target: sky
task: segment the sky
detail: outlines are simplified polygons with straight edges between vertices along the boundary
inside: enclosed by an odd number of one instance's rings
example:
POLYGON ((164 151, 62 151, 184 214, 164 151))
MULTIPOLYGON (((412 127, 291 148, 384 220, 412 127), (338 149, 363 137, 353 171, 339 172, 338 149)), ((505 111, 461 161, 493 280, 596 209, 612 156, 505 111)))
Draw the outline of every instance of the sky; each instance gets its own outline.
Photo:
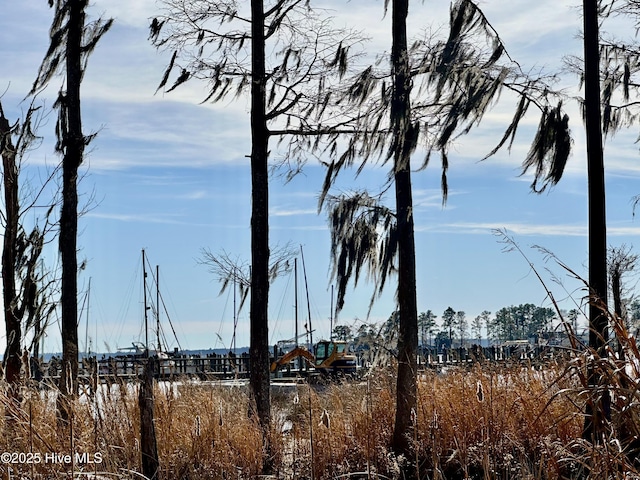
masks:
MULTIPOLYGON (((152 0, 95 0, 88 14, 116 20, 90 57, 82 88, 84 134, 98 133, 88 150, 80 188, 86 211, 80 220, 79 259, 87 265, 79 274, 80 304, 90 282, 89 308, 82 311, 79 334, 81 351, 111 351, 143 339, 142 249, 154 272, 158 264, 162 299, 161 319, 170 349, 230 348, 233 332, 233 298, 230 292, 219 295, 220 284, 201 262, 203 248, 249 261, 250 227, 249 111, 246 99, 203 105, 206 87, 194 81, 170 93, 155 92, 171 54, 155 50, 148 40, 148 25, 160 7, 152 0), (167 317, 177 333, 174 339, 167 317)), ((449 195, 446 205, 442 204, 439 161, 413 173, 417 255, 418 311, 432 310, 439 318, 446 307, 464 311, 469 321, 481 312, 523 303, 550 306, 544 287, 528 265, 530 260, 565 309, 582 303, 581 285, 534 247, 542 245, 581 276, 587 277, 587 187, 583 128, 575 103, 568 106, 575 143, 563 180, 540 196, 529 192, 530 176, 520 176, 520 164, 531 140, 536 119, 528 119, 510 155, 506 151, 480 163, 498 139, 515 103, 501 102, 479 129, 458 140, 450 154, 449 195), (528 257, 506 251, 494 229, 505 229, 528 257)), ((271 244, 288 243, 304 252, 314 339, 329 336, 331 311, 330 238, 325 213, 318 213, 317 202, 325 170, 311 162, 290 183, 274 174, 270 184, 271 244)), ((486 0, 480 4, 514 57, 524 68, 558 70, 564 56, 581 52, 579 2, 571 1, 486 0)), ((0 20, 0 97, 7 118, 16 121, 28 107, 27 95, 46 50, 52 13, 45 0, 25 0, 3 4, 0 20)), ((640 194, 637 131, 622 131, 606 143, 608 240, 611 245, 633 245, 640 228, 633 214, 633 196, 640 194)), ((352 22, 357 11, 357 25, 371 38, 370 51, 389 51, 390 21, 383 14, 383 0, 353 0, 346 3, 327 0, 322 3, 342 23, 352 22)), ((364 279, 350 291, 336 322, 357 328, 364 322, 383 322, 394 310, 395 277, 368 312, 373 285, 364 279)), ((273 283, 269 304, 271 343, 294 336, 293 278, 290 274, 273 283)), ((25 159, 32 180, 60 160, 54 152, 55 112, 51 112, 39 128, 44 142, 25 159)), ((443 27, 449 2, 427 0, 410 5, 410 34, 443 27)), ((343 188, 381 184, 388 170, 371 165, 357 178, 349 172, 341 179, 343 188)), ((249 303, 237 315, 236 346, 249 345, 249 303)), ((36 101, 50 109, 63 79, 57 77, 36 101)), ((47 351, 60 351, 59 324, 52 324, 44 344, 47 351)), ((307 317, 304 280, 299 276, 301 326, 307 317)), ((562 75, 560 85, 577 95, 578 79, 562 75)), ((635 30, 614 22, 617 36, 631 38, 635 30)), ((55 243, 47 248, 47 262, 58 263, 55 243)))

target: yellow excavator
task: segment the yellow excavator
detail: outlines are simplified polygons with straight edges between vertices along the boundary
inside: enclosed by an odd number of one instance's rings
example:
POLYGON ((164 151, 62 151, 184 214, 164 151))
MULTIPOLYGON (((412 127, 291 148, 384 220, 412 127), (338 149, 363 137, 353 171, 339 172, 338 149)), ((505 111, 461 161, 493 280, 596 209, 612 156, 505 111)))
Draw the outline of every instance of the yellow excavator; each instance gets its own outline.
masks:
POLYGON ((326 375, 351 375, 356 373, 356 357, 353 353, 349 351, 349 344, 344 341, 322 340, 315 344, 313 354, 304 347, 298 346, 285 354, 271 364, 271 372, 275 372, 278 368, 286 365, 296 358, 301 357, 312 367, 317 371, 326 375))

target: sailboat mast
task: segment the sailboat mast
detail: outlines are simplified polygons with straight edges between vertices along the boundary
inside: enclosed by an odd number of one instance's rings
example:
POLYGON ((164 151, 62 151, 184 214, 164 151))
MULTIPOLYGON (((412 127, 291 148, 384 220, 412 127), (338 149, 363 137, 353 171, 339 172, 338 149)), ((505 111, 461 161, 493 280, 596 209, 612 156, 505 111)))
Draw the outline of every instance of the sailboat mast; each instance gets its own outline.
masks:
POLYGON ((330 339, 332 342, 333 338, 333 326, 334 316, 333 318, 334 312, 333 308, 334 296, 334 287, 335 286, 331 285, 331 295, 330 316, 330 339))
POLYGON ((303 250, 300 244, 300 249, 302 261, 306 295, 308 315, 308 327, 307 331, 309 334, 310 345, 313 345, 313 331, 312 326, 310 305, 308 284, 307 280, 306 269, 303 250))
POLYGON ((147 312, 148 308, 147 303, 147 275, 146 268, 145 251, 146 250, 142 249, 142 257, 143 279, 143 288, 144 310, 144 315, 145 337, 145 353, 147 357, 149 356, 148 341, 148 316, 147 312))
POLYGON ((232 347, 234 355, 236 354, 236 343, 237 321, 237 316, 236 297, 237 293, 236 276, 236 270, 234 267, 233 276, 233 328, 232 347))
POLYGON ((156 265, 156 311, 157 345, 157 351, 159 352, 162 350, 161 346, 160 337, 160 300, 159 277, 159 267, 160 266, 156 265))
POLYGON ((298 328, 298 298, 297 265, 297 258, 294 258, 294 288, 295 310, 295 347, 298 348, 298 335, 299 337, 298 328))
POLYGON ((88 348, 88 329, 89 315, 89 311, 91 282, 91 278, 90 276, 88 283, 88 285, 86 297, 86 305, 85 328, 85 356, 89 354, 90 352, 90 348, 88 348))

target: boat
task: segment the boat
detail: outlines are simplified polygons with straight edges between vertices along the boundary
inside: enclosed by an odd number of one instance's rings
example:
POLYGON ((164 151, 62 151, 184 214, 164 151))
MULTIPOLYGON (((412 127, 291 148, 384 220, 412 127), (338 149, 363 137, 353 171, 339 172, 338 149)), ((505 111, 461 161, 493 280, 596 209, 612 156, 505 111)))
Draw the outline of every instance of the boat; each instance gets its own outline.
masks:
POLYGON ((118 366, 116 370, 117 374, 128 374, 132 373, 137 375, 141 374, 145 359, 153 357, 159 360, 160 375, 165 376, 171 374, 176 364, 172 358, 176 352, 168 352, 163 350, 160 335, 161 328, 160 323, 160 309, 161 299, 159 287, 159 266, 156 266, 155 282, 156 286, 156 347, 151 346, 149 342, 149 322, 148 311, 152 308, 148 305, 147 286, 147 260, 145 250, 142 249, 143 294, 144 308, 144 322, 145 342, 132 342, 131 346, 118 348, 116 356, 109 358, 103 358, 100 362, 100 371, 105 372, 114 373, 114 360, 118 366))

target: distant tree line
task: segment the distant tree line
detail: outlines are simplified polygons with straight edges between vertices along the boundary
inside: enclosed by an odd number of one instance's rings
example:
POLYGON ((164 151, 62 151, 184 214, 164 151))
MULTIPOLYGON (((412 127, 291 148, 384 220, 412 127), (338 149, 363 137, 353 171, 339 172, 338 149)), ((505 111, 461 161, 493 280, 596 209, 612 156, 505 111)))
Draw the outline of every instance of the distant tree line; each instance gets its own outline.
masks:
MULTIPOLYGON (((507 341, 532 339, 545 334, 562 329, 561 324, 562 320, 553 308, 540 306, 530 303, 503 307, 493 314, 485 309, 469 323, 466 318, 466 313, 449 307, 441 314, 439 323, 438 316, 430 309, 422 312, 418 315, 419 345, 423 348, 431 348, 442 349, 481 343, 484 338, 494 343, 501 343, 507 341)), ((398 312, 393 312, 383 324, 361 323, 357 328, 344 324, 335 325, 332 334, 334 339, 351 342, 357 346, 385 345, 388 349, 394 349, 397 340, 399 319, 398 312)), ((627 299, 624 303, 624 321, 630 332, 635 332, 640 325, 640 299, 627 299)), ((577 309, 561 312, 562 318, 573 331, 579 333, 578 318, 586 316, 577 309)))

